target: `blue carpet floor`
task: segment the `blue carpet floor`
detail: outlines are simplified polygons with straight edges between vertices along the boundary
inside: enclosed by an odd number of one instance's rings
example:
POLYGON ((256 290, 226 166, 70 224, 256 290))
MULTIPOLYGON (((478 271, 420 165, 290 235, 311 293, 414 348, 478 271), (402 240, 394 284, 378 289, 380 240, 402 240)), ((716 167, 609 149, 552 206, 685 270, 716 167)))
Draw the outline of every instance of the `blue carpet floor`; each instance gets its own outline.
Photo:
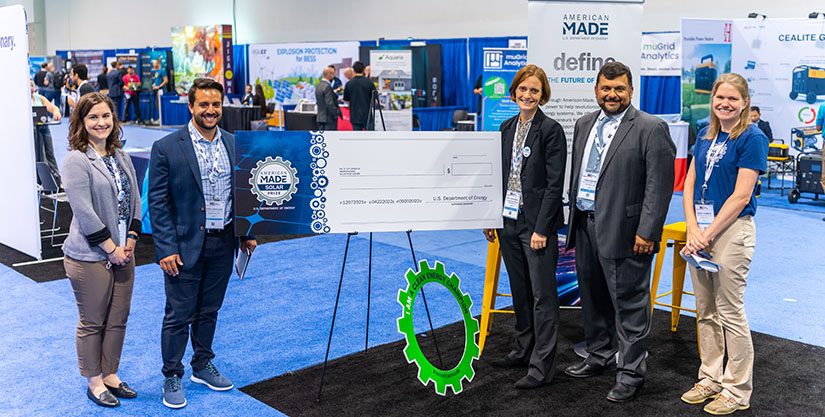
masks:
MULTIPOLYGON (((118 409, 104 410, 92 404, 85 396, 85 380, 78 373, 74 340, 77 312, 70 284, 66 279, 38 284, 0 264, 0 373, 9 382, 0 393, 0 416, 131 415, 161 416, 182 415, 283 415, 237 390, 217 394, 188 380, 191 349, 183 360, 188 369, 184 385, 190 405, 181 410, 170 410, 161 404, 162 375, 159 340, 164 301, 163 280, 158 265, 137 267, 132 307, 119 375, 139 392, 139 398, 125 401, 118 409)), ((322 362, 334 303, 346 235, 328 235, 265 244, 256 251, 244 281, 232 277, 219 321, 214 347, 218 356, 214 364, 239 387, 322 362)), ((821 321, 825 308, 822 302, 825 236, 821 212, 773 208, 762 199, 757 216, 757 244, 746 293, 746 307, 752 330, 825 347, 825 327, 821 321)), ((396 300, 398 290, 406 287, 404 273, 413 265, 405 233, 382 233, 374 235, 369 346, 400 340, 395 321, 402 311, 396 300)), ((473 300, 472 314, 480 315, 487 244, 479 230, 440 232, 413 232, 413 241, 418 259, 443 261, 448 273, 455 272, 461 279, 461 287, 473 300)), ((352 238, 330 358, 340 357, 364 349, 366 313, 368 233, 352 238)), ((456 302, 444 288, 426 286, 426 294, 435 327, 460 320, 456 302)), ((135 128, 143 132, 130 138, 129 146, 145 147, 166 132, 135 128)), ((417 297, 414 323, 418 333, 428 328, 421 297, 417 297)), ((683 221, 681 195, 674 195, 667 223, 683 221)), ((671 252, 667 251, 659 293, 670 290, 671 252)), ((58 134, 53 127, 56 151, 65 147, 58 134)), ((503 274, 499 291, 508 292, 506 278, 503 274)), ((327 378, 347 378, 330 369, 327 378)), ((682 305, 692 306, 692 297, 686 296, 682 305)), ((316 390, 317 386, 294 388, 316 390)), ((498 307, 509 304, 505 297, 498 307)))

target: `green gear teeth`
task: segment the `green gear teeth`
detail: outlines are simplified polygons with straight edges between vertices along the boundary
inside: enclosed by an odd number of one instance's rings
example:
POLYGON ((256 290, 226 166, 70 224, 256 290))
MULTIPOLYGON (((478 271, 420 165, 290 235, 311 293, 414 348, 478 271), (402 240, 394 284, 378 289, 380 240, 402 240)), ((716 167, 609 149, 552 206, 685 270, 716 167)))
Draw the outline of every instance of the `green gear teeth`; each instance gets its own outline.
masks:
POLYGON ((405 275, 408 285, 406 290, 398 290, 398 301, 402 308, 402 315, 397 320, 398 331, 404 335, 407 343, 403 352, 408 363, 414 363, 419 367, 418 378, 425 387, 431 380, 435 384, 435 393, 444 396, 448 385, 454 394, 459 394, 463 389, 463 378, 471 382, 474 376, 473 361, 479 359, 480 351, 476 341, 476 336, 479 332, 479 323, 472 315, 470 311, 472 304, 470 296, 461 292, 460 287, 460 280, 456 274, 446 275, 443 263, 436 261, 433 270, 426 260, 420 260, 419 265, 419 270, 416 274, 411 268, 405 275), (465 345, 464 352, 460 361, 455 367, 449 370, 442 370, 437 368, 428 361, 417 342, 413 325, 413 308, 416 295, 423 285, 431 282, 438 283, 445 286, 455 298, 461 309, 465 330, 465 345))

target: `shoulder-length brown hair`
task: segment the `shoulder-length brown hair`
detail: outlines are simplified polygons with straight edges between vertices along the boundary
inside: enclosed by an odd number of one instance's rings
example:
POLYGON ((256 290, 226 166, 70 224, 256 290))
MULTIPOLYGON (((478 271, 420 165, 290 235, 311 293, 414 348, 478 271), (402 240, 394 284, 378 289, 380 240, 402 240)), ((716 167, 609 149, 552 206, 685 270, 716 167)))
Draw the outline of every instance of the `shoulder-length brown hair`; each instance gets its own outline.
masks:
POLYGON ((535 76, 539 80, 542 87, 541 97, 538 104, 543 105, 549 101, 551 95, 549 82, 545 72, 542 68, 532 64, 530 64, 523 67, 516 73, 509 89, 511 100, 515 101, 516 92, 519 85, 527 78, 531 76, 535 76))
POLYGON ((109 136, 106 141, 106 151, 107 155, 113 155, 116 148, 122 148, 122 143, 120 139, 122 135, 122 128, 112 101, 109 97, 98 92, 94 92, 85 95, 80 99, 70 117, 69 140, 69 150, 78 150, 82 152, 86 152, 89 143, 88 134, 86 130, 84 120, 93 107, 101 103, 106 103, 112 113, 112 120, 113 128, 109 136))
POLYGON ((719 76, 713 85, 710 100, 710 121, 706 134, 701 138, 710 140, 714 139, 718 134, 721 128, 721 123, 719 119, 713 111, 713 98, 722 84, 727 83, 736 89, 742 97, 743 101, 743 109, 739 117, 739 121, 734 127, 729 134, 729 139, 734 140, 740 136, 747 128, 751 124, 749 116, 750 110, 750 100, 748 83, 741 75, 734 73, 727 73, 719 76))

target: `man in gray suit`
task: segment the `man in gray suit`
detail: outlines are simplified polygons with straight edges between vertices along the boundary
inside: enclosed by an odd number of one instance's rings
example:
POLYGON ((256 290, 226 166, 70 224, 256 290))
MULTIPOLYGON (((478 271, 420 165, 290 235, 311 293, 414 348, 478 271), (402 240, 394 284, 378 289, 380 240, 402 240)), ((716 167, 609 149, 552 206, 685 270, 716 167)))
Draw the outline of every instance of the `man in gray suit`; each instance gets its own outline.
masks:
POLYGON ((610 62, 600 69, 595 90, 596 98, 601 110, 585 115, 576 122, 574 134, 570 192, 570 209, 567 248, 576 248, 576 262, 583 313, 587 357, 583 362, 567 367, 565 373, 574 377, 587 377, 600 374, 613 364, 613 359, 618 349, 616 382, 606 397, 612 402, 625 402, 633 399, 642 388, 646 371, 647 339, 650 328, 649 274, 653 254, 657 252, 664 222, 673 190, 675 149, 666 122, 636 109, 630 104, 633 91, 631 69, 618 62, 610 62))
POLYGON ((317 106, 317 119, 319 126, 319 130, 323 131, 330 130, 337 130, 337 124, 338 118, 341 113, 339 108, 337 95, 332 88, 332 82, 334 78, 334 69, 327 67, 323 70, 323 78, 316 87, 315 93, 317 106))

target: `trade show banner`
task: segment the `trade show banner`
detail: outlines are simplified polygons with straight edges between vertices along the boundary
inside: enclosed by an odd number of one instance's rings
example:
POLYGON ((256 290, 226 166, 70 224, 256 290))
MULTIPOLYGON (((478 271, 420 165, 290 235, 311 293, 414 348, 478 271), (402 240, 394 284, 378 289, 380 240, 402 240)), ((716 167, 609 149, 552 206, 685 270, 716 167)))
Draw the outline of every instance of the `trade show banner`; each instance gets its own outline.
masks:
POLYGON ((642 34, 641 71, 640 76, 681 76, 681 34, 677 31, 672 32, 655 32, 642 34))
POLYGON ((268 103, 296 104, 303 98, 315 103, 315 86, 320 80, 324 68, 330 65, 334 65, 338 77, 344 82, 343 70, 352 66, 359 53, 359 42, 327 42, 323 43, 254 44, 249 46, 249 74, 252 84, 261 84, 268 103))
POLYGON ((39 216, 37 183, 35 171, 35 156, 29 72, 27 21, 24 7, 19 5, 0 8, 0 89, 3 93, 3 98, 0 102, 0 141, 3 145, 3 152, 0 152, 0 193, 3 197, 3 202, 0 206, 0 243, 39 259, 41 255, 40 222, 39 216))
POLYGON ((681 18, 682 47, 682 120, 687 121, 697 134, 704 127, 709 123, 710 103, 710 93, 714 82, 719 74, 731 72, 731 42, 732 20, 704 19, 697 19, 681 18))
POLYGON ((94 51, 71 51, 69 57, 72 61, 72 64, 82 64, 86 65, 88 72, 88 82, 98 89, 97 76, 103 72, 104 62, 104 53, 101 49, 94 51))
POLYGON ((30 68, 29 70, 30 76, 33 80, 38 71, 41 69, 41 64, 49 62, 49 57, 29 57, 30 68))
POLYGON ((177 94, 186 94, 191 86, 194 79, 204 77, 210 78, 223 84, 227 94, 234 94, 233 73, 235 67, 230 67, 231 61, 227 61, 227 56, 232 57, 231 25, 214 25, 210 26, 195 26, 175 27, 171 29, 175 84, 177 94))
POLYGON ((797 151, 821 148, 821 141, 809 130, 815 130, 815 119, 825 108, 825 24, 821 19, 736 19, 733 23, 732 71, 743 75, 749 84, 752 105, 760 107, 761 118, 770 123, 774 137, 785 139, 797 151))
POLYGON ((382 116, 385 128, 389 131, 412 131, 412 109, 413 105, 412 92, 412 51, 408 49, 400 50, 370 50, 371 79, 376 86, 378 93, 381 112, 375 112, 375 130, 382 130, 382 116))
POLYGON ((238 235, 260 235, 501 228, 503 204, 500 135, 496 132, 450 132, 237 131, 235 139, 235 230, 238 235))
POLYGON ((527 65, 527 49, 493 48, 484 48, 483 57, 482 88, 482 131, 498 131, 501 123, 517 114, 519 110, 518 104, 511 100, 509 90, 515 75, 519 69, 527 65))
POLYGON ((165 50, 153 50, 151 51, 144 51, 139 53, 140 71, 139 70, 142 86, 142 90, 148 92, 152 90, 153 78, 153 61, 158 60, 160 64, 160 69, 165 71, 167 76, 168 81, 163 91, 173 91, 173 79, 172 75, 174 70, 172 65, 171 51, 165 50))
MULTIPOLYGON (((570 153, 575 121, 586 114, 599 109, 594 92, 598 72, 605 63, 620 61, 629 67, 633 74, 633 86, 639 87, 642 13, 642 1, 610 2, 528 1, 528 60, 544 69, 550 79, 551 99, 542 109, 547 115, 560 123, 564 127, 570 153)), ((634 94, 632 102, 638 108, 638 94, 634 94)))

